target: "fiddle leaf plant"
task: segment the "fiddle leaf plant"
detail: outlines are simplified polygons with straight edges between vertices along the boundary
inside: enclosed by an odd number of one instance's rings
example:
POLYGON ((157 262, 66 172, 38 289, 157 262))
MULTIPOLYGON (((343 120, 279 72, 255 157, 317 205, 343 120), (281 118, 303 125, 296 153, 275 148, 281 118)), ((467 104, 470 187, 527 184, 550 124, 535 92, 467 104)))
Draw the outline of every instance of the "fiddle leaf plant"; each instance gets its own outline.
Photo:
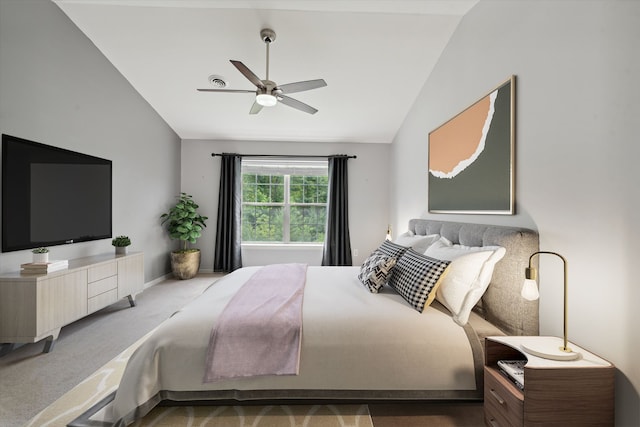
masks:
POLYGON ((201 237, 202 231, 206 224, 208 217, 200 215, 197 211, 199 207, 190 195, 183 192, 178 196, 178 200, 174 206, 169 209, 169 212, 162 214, 160 218, 163 225, 166 223, 170 238, 180 240, 182 245, 181 252, 189 252, 188 243, 195 244, 197 239, 201 237))

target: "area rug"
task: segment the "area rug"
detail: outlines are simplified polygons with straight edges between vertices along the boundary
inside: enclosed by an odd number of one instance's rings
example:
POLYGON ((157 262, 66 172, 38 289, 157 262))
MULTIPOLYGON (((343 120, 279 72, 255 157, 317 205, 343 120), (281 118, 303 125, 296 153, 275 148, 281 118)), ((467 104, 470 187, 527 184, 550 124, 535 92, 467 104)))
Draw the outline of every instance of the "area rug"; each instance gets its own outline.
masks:
MULTIPOLYGON (((143 418, 130 425, 136 427, 251 427, 374 427, 372 422, 367 405, 266 405, 246 406, 158 406, 143 418)), ((136 348, 153 332, 143 337, 41 412, 28 422, 24 427, 63 427, 77 418, 90 408, 115 391, 122 375, 128 359, 136 348)))

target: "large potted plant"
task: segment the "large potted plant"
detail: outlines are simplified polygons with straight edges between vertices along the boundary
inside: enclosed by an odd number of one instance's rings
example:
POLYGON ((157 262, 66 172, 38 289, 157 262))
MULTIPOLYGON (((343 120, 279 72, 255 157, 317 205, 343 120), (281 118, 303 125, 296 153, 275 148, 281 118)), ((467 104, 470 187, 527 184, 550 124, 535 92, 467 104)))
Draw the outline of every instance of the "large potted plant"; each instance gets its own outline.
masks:
POLYGON ((196 211, 200 206, 196 204, 191 195, 182 192, 174 206, 170 208, 169 212, 161 215, 161 224, 167 224, 167 229, 171 239, 181 240, 181 248, 171 252, 171 267, 175 277, 181 279, 189 279, 195 276, 199 270, 200 262, 200 250, 196 248, 189 248, 189 243, 194 244, 201 236, 203 228, 206 227, 205 221, 209 218, 201 215, 196 211))

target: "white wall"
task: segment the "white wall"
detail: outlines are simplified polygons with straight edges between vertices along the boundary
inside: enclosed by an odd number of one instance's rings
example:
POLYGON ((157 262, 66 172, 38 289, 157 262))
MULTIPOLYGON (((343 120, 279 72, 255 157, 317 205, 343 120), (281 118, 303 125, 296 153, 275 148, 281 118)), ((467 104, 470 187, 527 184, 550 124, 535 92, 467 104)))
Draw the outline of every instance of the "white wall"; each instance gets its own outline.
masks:
MULTIPOLYGON (((129 235, 132 240, 131 250, 145 252, 145 278, 148 282, 169 272, 168 255, 170 242, 159 223, 159 216, 179 190, 180 139, 57 6, 48 0, 0 0, 0 132, 112 160, 113 164, 113 235, 129 235)), ((50 247, 51 255, 58 260, 114 251, 110 239, 50 247)), ((32 260, 30 250, 0 254, 0 272, 19 270, 19 264, 32 260)))
MULTIPOLYGON (((192 194, 197 203, 201 206, 201 214, 209 217, 206 229, 197 245, 202 251, 201 270, 212 270, 214 253, 216 220, 220 170, 220 157, 212 157, 210 153, 269 154, 319 155, 342 154, 357 155, 356 159, 349 160, 349 205, 350 231, 352 252, 358 251, 358 255, 353 257, 353 265, 359 265, 384 239, 388 222, 388 184, 389 180, 388 161, 390 148, 388 144, 344 144, 273 142, 186 140, 182 144, 182 191, 192 194)), ((322 249, 296 248, 274 250, 270 248, 262 249, 255 247, 243 250, 243 265, 261 265, 277 262, 307 262, 311 265, 319 265, 322 257, 322 249)))
MULTIPOLYGON (((640 363, 640 316, 636 306, 640 296, 635 265, 640 257, 640 223, 637 219, 640 206, 640 170, 636 164, 640 156, 637 127, 640 110, 640 1, 501 1, 481 0, 461 22, 392 145, 391 218, 396 227, 404 227, 410 217, 422 216, 448 220, 526 226, 540 231, 541 249, 557 251, 567 257, 569 268, 569 339, 612 361, 616 366, 616 425, 623 426, 640 426, 640 363), (427 213, 427 136, 430 131, 487 93, 512 74, 517 75, 516 188, 516 216, 440 215, 427 213)), ((541 298, 540 319, 542 334, 562 335, 562 265, 554 256, 540 259, 541 298)))

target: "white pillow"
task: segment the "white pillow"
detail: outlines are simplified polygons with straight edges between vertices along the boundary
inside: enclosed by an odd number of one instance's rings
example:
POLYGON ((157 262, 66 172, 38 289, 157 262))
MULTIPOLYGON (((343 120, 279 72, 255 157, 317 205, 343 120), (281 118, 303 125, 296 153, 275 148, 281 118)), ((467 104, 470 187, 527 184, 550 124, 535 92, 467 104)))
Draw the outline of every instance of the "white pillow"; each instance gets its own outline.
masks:
POLYGON ((452 261, 449 267, 448 274, 444 278, 436 294, 436 299, 449 309, 455 322, 463 326, 467 323, 471 311, 483 295, 490 283, 495 264, 505 255, 506 249, 499 246, 471 247, 462 245, 453 245, 447 238, 442 237, 425 251, 425 255, 435 258, 452 261))
POLYGON ((417 253, 423 254, 430 245, 437 241, 441 237, 437 234, 427 235, 416 235, 409 231, 395 237, 397 238, 392 241, 397 244, 405 247, 414 249, 417 253))

